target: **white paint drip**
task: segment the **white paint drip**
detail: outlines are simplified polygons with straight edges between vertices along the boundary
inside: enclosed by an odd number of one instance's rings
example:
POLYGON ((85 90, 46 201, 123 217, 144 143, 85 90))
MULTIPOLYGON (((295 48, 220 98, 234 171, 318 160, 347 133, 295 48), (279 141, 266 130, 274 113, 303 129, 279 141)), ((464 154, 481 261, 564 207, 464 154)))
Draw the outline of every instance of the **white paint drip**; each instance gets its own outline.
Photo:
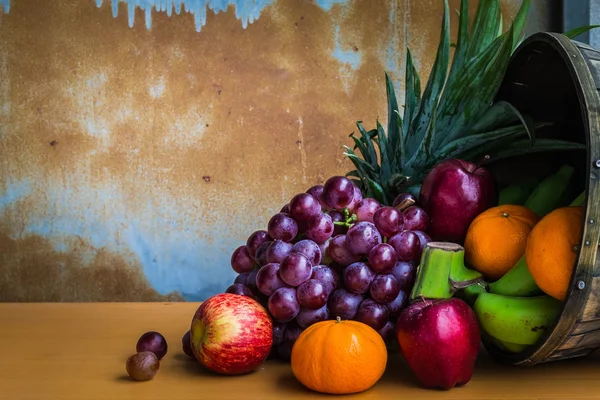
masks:
POLYGON ((307 181, 306 171, 308 167, 307 162, 307 157, 306 153, 303 132, 303 120, 301 116, 299 116, 297 121, 298 123, 298 133, 297 131, 298 139, 297 145, 300 151, 302 170, 302 180, 305 185, 307 181))

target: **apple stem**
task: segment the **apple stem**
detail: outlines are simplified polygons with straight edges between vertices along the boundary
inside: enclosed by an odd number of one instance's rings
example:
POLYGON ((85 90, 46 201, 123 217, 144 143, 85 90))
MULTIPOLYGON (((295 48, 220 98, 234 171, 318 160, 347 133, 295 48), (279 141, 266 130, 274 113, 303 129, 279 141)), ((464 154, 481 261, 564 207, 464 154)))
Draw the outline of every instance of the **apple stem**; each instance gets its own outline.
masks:
POLYGON ((464 248, 458 244, 446 242, 429 242, 424 248, 417 274, 416 280, 411 293, 410 301, 413 302, 419 299, 438 299, 451 298, 458 290, 463 289, 475 284, 483 283, 483 277, 481 273, 468 268, 464 265, 464 248))
POLYGON ((492 157, 488 154, 487 154, 483 156, 483 157, 479 162, 475 163, 476 167, 477 168, 478 168, 485 162, 489 161, 491 158, 492 157))

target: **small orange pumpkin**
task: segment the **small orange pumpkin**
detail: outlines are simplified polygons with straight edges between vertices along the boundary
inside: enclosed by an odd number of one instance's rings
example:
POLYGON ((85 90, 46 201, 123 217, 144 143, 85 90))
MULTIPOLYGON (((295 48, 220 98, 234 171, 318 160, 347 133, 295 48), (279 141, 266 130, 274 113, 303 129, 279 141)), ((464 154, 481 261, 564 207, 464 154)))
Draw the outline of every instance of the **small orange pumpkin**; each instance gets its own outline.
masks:
POLYGON ((335 320, 321 321, 310 326, 301 333, 294 344, 291 355, 291 366, 293 374, 299 382, 311 390, 322 393, 335 394, 348 394, 362 392, 373 386, 382 376, 386 368, 388 355, 385 343, 379 333, 369 326, 361 322, 352 320, 342 321, 339 317, 335 320))

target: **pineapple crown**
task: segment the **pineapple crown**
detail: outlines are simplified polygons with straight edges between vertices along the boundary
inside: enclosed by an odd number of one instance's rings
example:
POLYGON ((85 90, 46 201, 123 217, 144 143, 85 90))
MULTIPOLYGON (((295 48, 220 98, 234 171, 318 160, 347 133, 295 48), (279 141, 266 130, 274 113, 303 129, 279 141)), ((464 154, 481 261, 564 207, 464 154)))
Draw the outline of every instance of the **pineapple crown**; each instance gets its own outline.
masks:
MULTIPOLYGON (((549 124, 535 121, 529 116, 521 113, 507 101, 494 101, 507 69, 512 53, 521 42, 530 0, 524 0, 508 29, 503 33, 503 21, 499 0, 480 0, 469 33, 469 0, 460 0, 458 36, 455 44, 450 44, 449 2, 445 0, 440 39, 435 60, 423 93, 418 72, 414 66, 410 48, 406 53, 405 93, 404 110, 400 112, 393 84, 386 71, 385 75, 388 110, 387 133, 378 120, 375 129, 367 131, 360 120, 356 122, 360 136, 351 133, 354 147, 344 146, 345 154, 356 168, 346 174, 361 190, 365 196, 373 197, 383 204, 389 205, 397 194, 407 191, 417 195, 423 178, 430 168, 444 159, 457 158, 479 162, 493 149, 493 161, 534 151, 563 150, 586 148, 581 144, 560 140, 540 138, 536 140, 535 129, 549 124), (450 47, 456 49, 450 64, 450 47)), ((572 30, 571 35, 580 34, 590 27, 572 30)))

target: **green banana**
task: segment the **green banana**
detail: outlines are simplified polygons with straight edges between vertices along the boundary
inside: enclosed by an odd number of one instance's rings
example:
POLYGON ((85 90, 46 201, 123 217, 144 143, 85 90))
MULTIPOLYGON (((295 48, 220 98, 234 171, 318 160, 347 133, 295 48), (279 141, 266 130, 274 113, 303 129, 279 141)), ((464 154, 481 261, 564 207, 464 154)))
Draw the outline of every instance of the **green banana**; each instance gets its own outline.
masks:
POLYGON ((490 342, 494 344, 495 346, 501 350, 512 353, 520 353, 524 351, 531 346, 529 345, 522 345, 504 341, 490 336, 489 338, 490 342))
POLYGON ((496 294, 510 296, 515 296, 520 297, 542 295, 543 291, 538 287, 529 271, 524 254, 515 265, 505 274, 499 279, 489 284, 489 291, 496 294))
POLYGON ((503 205, 507 204, 516 205, 523 205, 538 184, 539 184, 539 180, 535 177, 531 177, 520 183, 518 183, 507 186, 500 191, 498 205, 503 205))
POLYGON ((482 293, 478 296, 473 308, 484 331, 491 336, 502 341, 518 345, 534 345, 545 332, 553 326, 562 309, 562 302, 547 295, 531 297, 513 297, 490 293, 482 293))
POLYGON ((571 165, 564 164, 557 172, 546 177, 539 183, 525 202, 524 206, 532 210, 540 217, 542 217, 561 205, 560 202, 575 171, 571 165))

